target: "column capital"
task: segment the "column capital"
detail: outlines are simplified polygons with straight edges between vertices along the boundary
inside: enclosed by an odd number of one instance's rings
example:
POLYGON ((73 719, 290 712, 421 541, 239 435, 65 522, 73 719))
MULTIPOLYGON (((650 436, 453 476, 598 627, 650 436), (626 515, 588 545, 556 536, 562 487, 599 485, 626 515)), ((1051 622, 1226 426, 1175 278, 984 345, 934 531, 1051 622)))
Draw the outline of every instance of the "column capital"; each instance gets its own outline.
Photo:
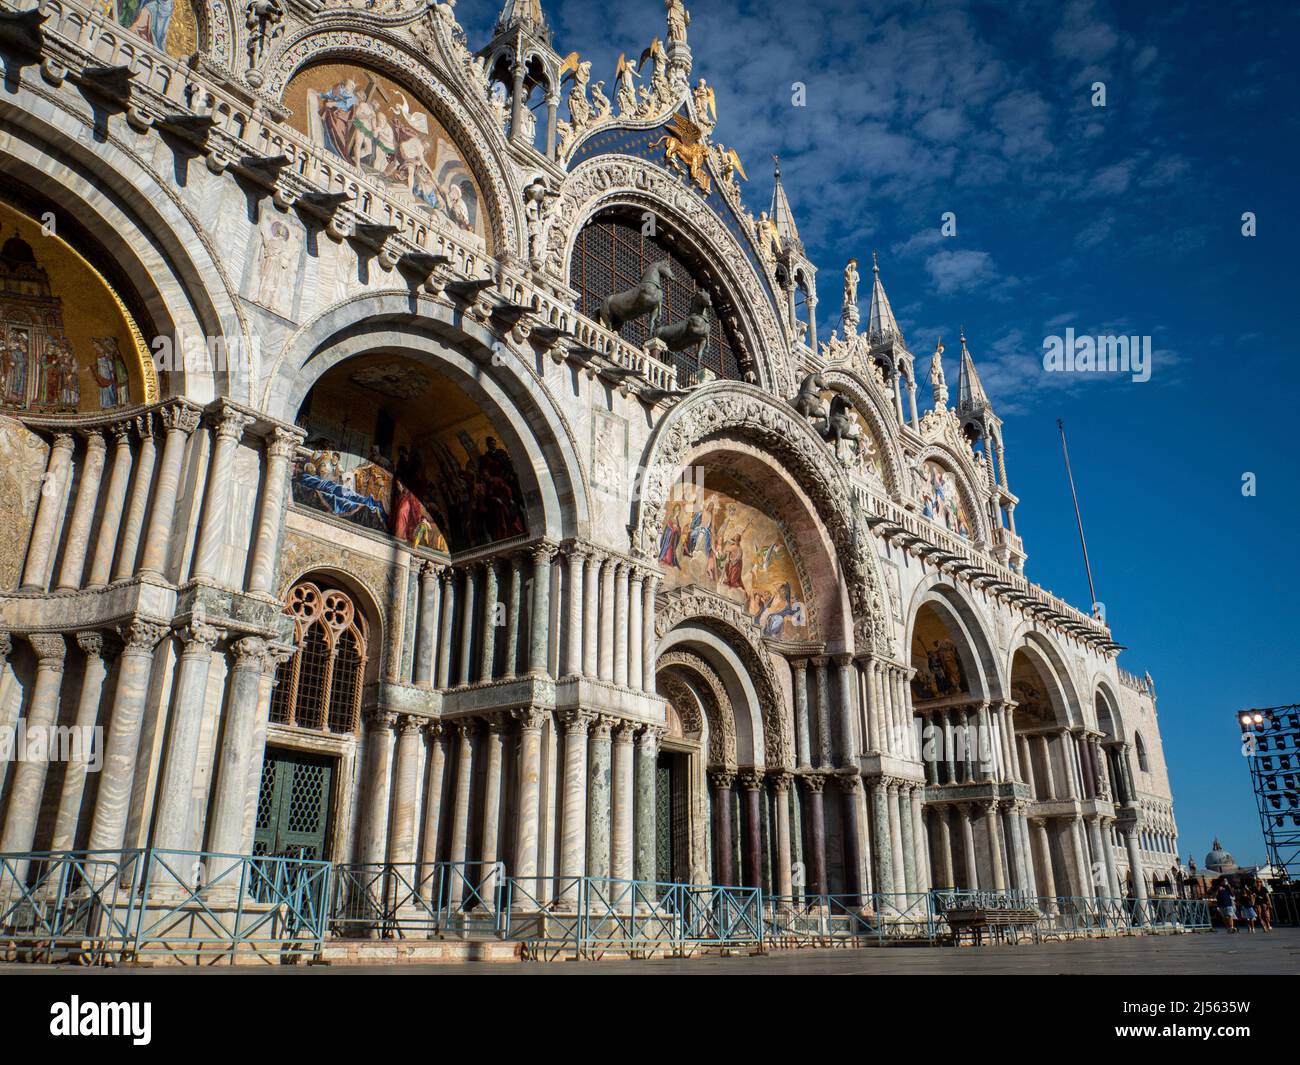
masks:
POLYGON ((468 742, 480 731, 480 721, 474 717, 462 717, 451 721, 449 727, 455 730, 463 741, 468 742))
POLYGON ((397 723, 397 731, 400 736, 405 736, 414 735, 420 732, 426 719, 416 715, 406 714, 399 715, 397 723))
POLYGON ((662 739, 667 732, 665 727, 654 725, 643 726, 638 736, 638 745, 644 750, 657 750, 662 739))
POLYGON ((120 447, 129 445, 134 426, 133 420, 130 419, 113 423, 107 427, 107 431, 113 435, 116 447, 120 447))
POLYGON ((708 776, 715 789, 722 790, 730 789, 734 785, 736 778, 736 772, 727 768, 715 768, 708 771, 708 776))
POLYGON ((455 582, 458 572, 457 568, 453 565, 445 565, 440 568, 438 578, 446 585, 451 585, 455 582))
POLYGON ((838 652, 830 656, 833 661, 839 666, 845 667, 849 666, 853 663, 854 657, 852 653, 846 652, 838 652))
POLYGON ((164 427, 169 433, 174 431, 179 432, 187 436, 193 433, 199 426, 201 419, 201 411, 182 403, 174 403, 161 408, 159 415, 164 427))
POLYGON ((269 457, 274 458, 291 458, 302 441, 302 436, 298 431, 289 429, 278 425, 266 439, 266 450, 269 457))
POLYGON ((447 568, 446 564, 432 560, 424 559, 419 561, 419 574, 422 580, 436 581, 440 579, 447 568))
POLYGON ((559 713, 559 719, 565 730, 565 734, 571 736, 586 736, 594 715, 591 711, 580 709, 574 710, 564 710, 559 713))
MULTIPOLYGON (((104 656, 106 647, 106 639, 103 633, 93 630, 89 630, 76 633, 77 643, 83 653, 89 658, 99 658, 104 656)), ((0 661, 5 657, 4 651, 0 651, 0 661)))
POLYGON ((809 664, 808 659, 800 657, 801 658, 794 658, 789 660, 789 664, 793 670, 799 673, 806 673, 809 664))
POLYGON ((808 792, 815 794, 821 794, 824 790, 827 779, 825 775, 818 773, 809 773, 801 775, 800 779, 808 792))
POLYGON ((3 668, 12 652, 13 648, 12 639, 8 632, 0 632, 0 668, 3 668))
POLYGON ((444 722, 437 720, 429 720, 425 719, 423 723, 422 728, 427 742, 431 745, 441 743, 447 736, 447 730, 444 722))
POLYGON ((620 719, 614 715, 606 714, 595 714, 589 727, 589 734, 593 740, 609 741, 613 729, 620 719))
POLYGON ((551 541, 543 541, 528 547, 528 552, 535 565, 543 565, 551 562, 559 552, 558 546, 551 541))
POLYGON ((620 719, 613 729, 613 738, 615 743, 630 744, 632 743, 639 728, 638 723, 625 719, 620 719))
POLYGON ((829 663, 830 657, 823 654, 810 657, 808 660, 816 669, 824 669, 829 663))
POLYGON ((107 447, 107 443, 103 434, 103 430, 99 428, 80 429, 78 432, 86 442, 88 451, 105 451, 107 447))
POLYGON ((70 452, 74 449, 74 438, 72 432, 61 432, 55 434, 52 443, 52 449, 70 452))
POLYGON ((519 724, 521 732, 540 734, 544 727, 548 713, 540 707, 530 706, 513 709, 510 713, 519 724))
POLYGON ((192 622, 176 631, 183 644, 182 654, 190 654, 211 653, 222 636, 221 630, 214 626, 200 622, 192 622))
POLYGON ((742 787, 747 791, 760 791, 763 787, 766 775, 764 770, 760 768, 748 767, 740 770, 738 776, 742 787))
POLYGON ((54 633, 31 633, 26 636, 27 641, 32 647, 36 654, 41 668, 62 671, 67 649, 66 641, 63 635, 54 633))
POLYGON ((836 782, 841 791, 847 794, 857 793, 862 791, 863 783, 861 776, 856 773, 840 773, 835 776, 836 782))
POLYGON ((118 632, 124 643, 124 654, 150 654, 161 641, 169 635, 171 626, 142 619, 135 619, 120 627, 118 632))
POLYGON ((577 540, 572 540, 565 543, 562 550, 564 555, 569 559, 578 563, 582 563, 590 553, 588 546, 577 540))
POLYGON ((142 441, 150 441, 154 437, 155 429, 154 412, 150 411, 142 414, 133 419, 133 426, 135 433, 139 436, 142 441))
POLYGON ((788 770, 783 769, 768 773, 767 779, 773 791, 779 794, 784 794, 789 791, 794 779, 794 774, 788 770))
POLYGON ((234 644, 234 650, 236 657, 235 670, 255 668, 266 671, 271 652, 267 641, 259 637, 245 637, 234 644))
POLYGON ((365 714, 365 724, 371 731, 378 732, 391 731, 397 723, 399 715, 390 711, 374 708, 370 708, 365 714))
POLYGON ((211 420, 216 430, 216 436, 218 440, 222 439, 236 443, 240 442, 246 429, 256 420, 253 416, 235 408, 222 401, 221 406, 211 415, 211 420))

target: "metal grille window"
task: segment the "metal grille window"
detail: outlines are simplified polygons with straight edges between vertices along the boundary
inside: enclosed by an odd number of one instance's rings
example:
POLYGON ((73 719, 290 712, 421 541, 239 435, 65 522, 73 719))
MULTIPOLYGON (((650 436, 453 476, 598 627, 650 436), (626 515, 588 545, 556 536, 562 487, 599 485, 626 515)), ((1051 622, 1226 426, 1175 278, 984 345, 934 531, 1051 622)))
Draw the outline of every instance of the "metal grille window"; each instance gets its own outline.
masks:
MULTIPOLYGON (((705 288, 713 301, 712 332, 697 366, 692 351, 666 354, 677 367, 680 381, 686 381, 702 367, 723 378, 738 379, 744 377, 739 358, 740 347, 725 320, 734 315, 715 288, 701 283, 702 264, 690 262, 683 249, 674 246, 661 224, 658 237, 645 236, 638 216, 601 215, 586 225, 580 233, 570 268, 570 283, 580 294, 579 311, 597 321, 601 304, 608 296, 637 287, 651 263, 668 259, 675 279, 665 285, 665 302, 660 323, 666 325, 682 321, 688 316, 693 295, 705 288)), ((632 343, 642 346, 650 339, 648 315, 624 325, 619 334, 632 343)))
POLYGON ((292 657, 278 668, 270 718, 273 723, 335 733, 355 733, 359 727, 361 698, 366 661, 367 624, 348 594, 305 581, 293 587, 285 611, 294 617, 296 651, 292 657))

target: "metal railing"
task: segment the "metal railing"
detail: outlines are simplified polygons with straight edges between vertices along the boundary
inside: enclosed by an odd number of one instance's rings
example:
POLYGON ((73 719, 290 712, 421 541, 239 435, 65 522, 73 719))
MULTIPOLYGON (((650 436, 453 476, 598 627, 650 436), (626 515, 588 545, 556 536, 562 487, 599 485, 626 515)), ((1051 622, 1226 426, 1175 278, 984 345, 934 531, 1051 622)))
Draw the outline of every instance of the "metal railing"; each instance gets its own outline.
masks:
POLYGON ((499 936, 502 926, 502 900, 507 880, 502 863, 458 863, 442 862, 419 866, 412 864, 352 864, 335 866, 333 892, 329 913, 329 926, 336 934, 356 938, 425 938, 447 934, 499 936))
POLYGON ((161 955, 187 964, 233 963, 240 958, 289 963, 320 955, 324 945, 331 870, 328 862, 151 849, 114 852, 75 851, 0 854, 0 949, 6 957, 24 956, 35 961, 73 958, 87 964, 103 964, 161 955))

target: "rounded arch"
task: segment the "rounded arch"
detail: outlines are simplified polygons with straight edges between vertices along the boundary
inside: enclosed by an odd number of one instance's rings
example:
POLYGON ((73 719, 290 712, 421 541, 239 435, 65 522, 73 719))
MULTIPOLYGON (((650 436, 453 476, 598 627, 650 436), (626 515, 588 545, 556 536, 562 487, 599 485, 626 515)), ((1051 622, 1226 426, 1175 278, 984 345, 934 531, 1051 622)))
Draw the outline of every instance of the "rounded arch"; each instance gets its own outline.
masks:
POLYGON ((853 623, 854 650, 889 655, 893 653, 883 580, 871 533, 856 505, 848 480, 813 428, 782 402, 754 386, 733 382, 720 382, 698 390, 663 419, 646 446, 641 465, 645 472, 639 499, 635 502, 631 523, 637 548, 646 556, 655 558, 670 493, 682 470, 700 454, 707 454, 713 442, 726 437, 752 444, 788 473, 790 485, 799 489, 826 530, 842 571, 853 623))
POLYGON ((1123 717, 1120 711, 1120 703, 1115 692, 1105 678, 1098 678, 1094 684, 1093 705, 1098 730, 1104 733, 1108 739, 1124 744, 1135 743, 1137 739, 1128 736, 1123 717))
POLYGON ((605 154, 582 162, 570 172, 562 184, 550 236, 550 270, 557 276, 566 277, 582 227, 602 212, 619 207, 651 212, 690 242, 716 273, 719 287, 724 291, 739 320, 738 334, 752 345, 749 354, 760 385, 782 394, 792 389, 793 376, 787 342, 774 302, 747 253, 731 230, 695 193, 681 184, 677 177, 645 159, 605 154))
POLYGON ((926 609, 932 612, 949 635, 955 637, 954 648, 968 681, 969 695, 992 701, 1009 698, 1009 686, 986 627, 973 606, 958 587, 936 574, 923 581, 914 592, 906 613, 905 644, 911 655, 918 632, 918 620, 926 609))
POLYGON ((947 470, 955 479, 961 501, 965 504, 966 510, 972 524, 972 540, 986 544, 991 541, 990 522, 985 506, 983 493, 976 490, 976 471, 973 465, 944 443, 929 443, 914 458, 913 468, 920 473, 927 462, 934 462, 947 470))
MULTIPOLYGON (((174 186, 161 182, 128 141, 111 132, 105 140, 73 140, 66 135, 62 112, 44 95, 31 92, 9 125, 10 135, 6 143, 6 178, 50 205, 56 216, 73 219, 109 260, 141 303, 146 345, 152 347, 155 338, 167 338, 176 346, 186 338, 223 338, 228 347, 237 340, 244 350, 254 350, 250 326, 235 286, 202 223, 174 186), (111 185, 101 179, 106 172, 118 177, 111 185)), ((164 397, 185 397, 202 403, 223 395, 252 404, 255 386, 251 374, 240 380, 222 370, 187 368, 180 359, 161 375, 158 392, 164 397)))
POLYGON ((822 370, 821 375, 828 388, 844 394, 867 423, 870 433, 881 445, 886 488, 894 500, 901 501, 909 487, 905 479, 905 458, 898 439, 896 418, 891 404, 855 372, 844 368, 822 370))
MULTIPOLYGON (((718 673, 698 652, 684 647, 663 652, 656 663, 656 677, 661 684, 667 676, 672 676, 688 688, 704 713, 704 728, 701 738, 707 752, 709 765, 735 770, 738 766, 737 755, 735 711, 726 687, 718 673)), ((661 694, 671 694, 661 689, 661 694)))
POLYGON ((506 151, 506 142, 491 112, 486 96, 481 99, 468 91, 471 80, 431 64, 429 54, 417 52, 409 40, 373 27, 364 31, 345 26, 329 26, 328 12, 285 40, 271 62, 265 92, 280 101, 292 78, 314 66, 348 61, 360 63, 409 86, 446 130, 483 187, 483 199, 491 225, 490 251, 507 260, 525 256, 522 197, 513 196, 513 168, 506 151))
POLYGON ((498 367, 493 360, 493 346, 500 342, 484 325, 459 316, 447 305, 427 297, 414 298, 405 291, 362 295, 336 306, 301 327, 280 352, 270 374, 263 399, 264 409, 283 420, 293 422, 306 395, 328 370, 356 356, 378 352, 402 355, 429 366, 458 386, 493 420, 513 461, 526 495, 529 533, 557 541, 589 533, 594 506, 571 425, 538 374, 523 356, 498 367))
POLYGON ((775 769, 793 767, 793 723, 785 710, 786 700, 769 652, 755 633, 747 614, 714 596, 677 590, 658 597, 655 625, 660 653, 682 646, 699 653, 720 675, 736 714, 736 756, 740 763, 775 769))
POLYGON ((1007 657, 1007 674, 1010 678, 1011 698, 1019 702, 1017 713, 1022 717, 1032 711, 1035 693, 1027 690, 1019 690, 1016 674, 1016 658, 1021 654, 1031 663, 1033 671, 1046 687, 1047 691, 1036 694, 1047 699, 1055 724, 1071 729, 1083 722, 1079 698, 1065 662, 1055 647, 1038 631, 1026 631, 1013 641, 1007 657))

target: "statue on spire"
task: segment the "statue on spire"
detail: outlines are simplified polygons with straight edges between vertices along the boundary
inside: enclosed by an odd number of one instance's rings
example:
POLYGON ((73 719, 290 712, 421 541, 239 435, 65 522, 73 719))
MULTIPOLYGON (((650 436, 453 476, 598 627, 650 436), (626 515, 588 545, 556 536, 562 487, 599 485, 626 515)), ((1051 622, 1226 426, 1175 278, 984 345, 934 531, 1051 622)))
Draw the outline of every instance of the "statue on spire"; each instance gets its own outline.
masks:
POLYGON ((941 338, 938 342, 931 361, 930 380, 933 391, 934 406, 936 410, 944 410, 947 406, 949 394, 942 362, 944 348, 941 338))
POLYGON ((667 15, 669 44, 687 44, 687 28, 690 24, 691 17, 681 0, 665 0, 667 15))
POLYGON ((844 278, 844 299, 842 313, 846 334, 856 333, 860 318, 860 311, 858 305, 858 288, 860 277, 858 270, 858 260, 850 259, 845 269, 844 278))

